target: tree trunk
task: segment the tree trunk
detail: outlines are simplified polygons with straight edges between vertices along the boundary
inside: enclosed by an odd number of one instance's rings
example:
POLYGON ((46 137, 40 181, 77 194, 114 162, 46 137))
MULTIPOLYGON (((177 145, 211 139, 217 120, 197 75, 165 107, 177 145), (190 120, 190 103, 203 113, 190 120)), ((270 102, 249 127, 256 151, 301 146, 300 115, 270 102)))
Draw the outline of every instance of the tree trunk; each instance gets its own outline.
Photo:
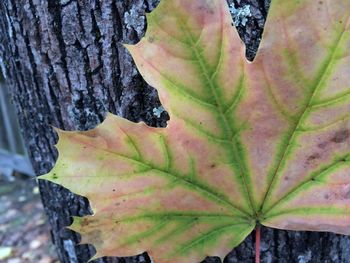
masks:
MULTIPOLYGON (((67 130, 83 130, 92 128, 102 121, 106 112, 109 111, 134 121, 143 121, 152 126, 164 127, 168 118, 166 111, 159 118, 153 114, 153 109, 161 106, 156 91, 145 83, 137 71, 130 56, 120 43, 136 43, 144 32, 146 23, 144 13, 156 7, 157 0, 0 0, 0 64, 16 106, 23 135, 36 175, 47 173, 53 166, 58 153, 54 147, 57 137, 50 125, 67 130)), ((332 234, 293 232, 263 229, 262 228, 262 262, 349 262, 350 238, 332 234)), ((48 182, 40 182, 43 203, 52 227, 52 234, 61 262, 86 262, 94 253, 94 248, 86 245, 76 246, 79 240, 77 235, 63 228, 71 223, 71 215, 83 216, 91 213, 87 200, 73 194, 61 187, 48 182)), ((236 0, 235 4, 243 5, 250 2, 252 16, 245 27, 239 27, 240 34, 248 46, 247 55, 252 60, 260 39, 269 0, 236 0)), ((253 239, 251 235, 246 241, 227 256, 226 262, 253 262, 254 252, 253 239)), ((125 259, 101 259, 96 262, 150 262, 147 254, 125 259)), ((218 259, 212 258, 206 262, 218 262, 218 259)))

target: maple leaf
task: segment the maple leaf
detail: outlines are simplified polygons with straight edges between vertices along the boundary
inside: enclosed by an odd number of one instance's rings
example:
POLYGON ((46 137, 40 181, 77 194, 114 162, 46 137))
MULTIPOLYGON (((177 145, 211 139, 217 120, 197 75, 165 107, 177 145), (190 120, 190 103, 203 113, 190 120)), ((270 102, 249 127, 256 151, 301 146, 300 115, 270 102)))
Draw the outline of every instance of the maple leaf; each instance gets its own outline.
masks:
POLYGON ((81 218, 76 217, 71 228, 82 235, 82 243, 92 243, 98 252, 95 258, 105 256, 129 256, 147 251, 155 262, 197 262, 209 255, 223 257, 243 240, 259 224, 280 229, 326 231, 344 234, 350 234, 350 46, 350 4, 349 0, 317 1, 273 0, 271 6, 260 49, 254 63, 245 60, 244 46, 231 24, 232 20, 225 0, 162 0, 156 10, 147 16, 148 28, 146 35, 138 45, 128 47, 142 75, 149 84, 157 88, 162 103, 171 116, 167 129, 151 128, 142 123, 136 124, 110 114, 101 125, 91 131, 81 132, 59 131, 59 158, 53 170, 41 178, 60 184, 89 199, 94 215, 81 218))

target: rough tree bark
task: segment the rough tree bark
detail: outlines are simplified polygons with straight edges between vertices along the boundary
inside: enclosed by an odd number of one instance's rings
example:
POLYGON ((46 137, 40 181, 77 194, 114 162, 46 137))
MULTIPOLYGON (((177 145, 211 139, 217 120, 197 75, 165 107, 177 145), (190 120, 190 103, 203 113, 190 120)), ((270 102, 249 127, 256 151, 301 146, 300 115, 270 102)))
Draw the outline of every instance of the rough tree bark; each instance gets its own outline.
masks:
MULTIPOLYGON (((153 113, 153 109, 160 106, 156 91, 145 83, 136 70, 131 58, 120 43, 136 43, 144 32, 146 23, 144 13, 154 8, 158 0, 0 0, 0 64, 9 85, 17 111, 24 138, 35 170, 38 175, 48 172, 53 165, 57 155, 54 145, 57 138, 50 125, 68 130, 93 128, 104 119, 105 112, 109 111, 135 121, 145 121, 148 125, 164 127, 168 118, 167 113, 163 113, 159 119, 153 113)), ((301 233, 262 229, 262 262, 350 262, 350 239, 343 236, 324 233, 301 233)), ((88 245, 76 246, 80 238, 75 234, 62 228, 70 224, 72 215, 85 215, 91 212, 88 203, 84 198, 76 196, 59 186, 46 182, 40 182, 43 203, 52 227, 52 234, 61 262, 86 262, 95 251, 88 245)), ((238 28, 242 38, 248 46, 247 56, 252 59, 257 48, 265 19, 269 0, 234 0, 236 5, 250 4, 253 17, 249 19, 247 26, 238 28)), ((253 236, 249 236, 242 245, 232 251, 226 258, 225 262, 252 262, 254 250, 253 236)), ((143 255, 126 259, 109 258, 98 260, 98 262, 149 262, 147 255, 143 255)), ((206 262, 218 262, 218 259, 212 258, 206 262)))

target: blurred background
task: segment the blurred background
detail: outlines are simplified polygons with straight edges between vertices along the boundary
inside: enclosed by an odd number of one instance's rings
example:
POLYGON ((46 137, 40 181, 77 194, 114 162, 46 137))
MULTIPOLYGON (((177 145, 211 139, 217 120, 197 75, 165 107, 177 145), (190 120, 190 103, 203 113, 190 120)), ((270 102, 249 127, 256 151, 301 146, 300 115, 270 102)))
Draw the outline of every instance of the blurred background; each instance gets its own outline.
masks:
POLYGON ((52 244, 50 231, 41 202, 39 191, 33 170, 27 157, 25 149, 17 121, 15 110, 11 102, 11 97, 6 88, 6 84, 0 71, 0 263, 45 263, 58 262, 55 250, 52 244))

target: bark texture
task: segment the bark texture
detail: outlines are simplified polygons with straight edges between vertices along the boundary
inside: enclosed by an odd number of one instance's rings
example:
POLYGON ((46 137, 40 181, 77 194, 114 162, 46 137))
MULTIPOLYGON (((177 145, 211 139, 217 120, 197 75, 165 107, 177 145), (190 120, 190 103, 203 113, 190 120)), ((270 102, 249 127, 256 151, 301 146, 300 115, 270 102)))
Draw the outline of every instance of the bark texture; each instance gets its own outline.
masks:
MULTIPOLYGON (((137 71, 130 56, 120 43, 136 43, 142 36, 146 26, 144 12, 152 10, 159 0, 0 0, 0 65, 3 71, 15 104, 23 134, 35 172, 39 175, 48 172, 54 164, 57 154, 54 145, 57 138, 50 125, 68 130, 93 128, 103 120, 106 110, 134 121, 145 121, 148 125, 164 127, 169 116, 164 111, 159 118, 153 114, 153 109, 161 106, 156 91, 145 83, 137 71)), ((273 230, 262 228, 262 262, 350 262, 350 238, 342 236, 324 233, 305 233, 273 230)), ((93 247, 85 245, 76 246, 79 240, 77 235, 63 228, 71 223, 70 215, 82 216, 91 213, 87 200, 49 182, 41 182, 40 187, 43 201, 52 229, 52 234, 61 262, 86 262, 94 253, 93 247)), ((234 0, 236 6, 250 4, 252 15, 246 26, 238 28, 240 35, 247 45, 247 57, 252 60, 258 46, 268 7, 269 0, 234 0)), ((232 251, 224 262, 253 262, 254 254, 254 241, 251 235, 242 245, 232 251)), ((95 262, 150 262, 148 255, 144 254, 139 256, 125 259, 111 258, 100 259, 95 262)), ((205 262, 220 262, 215 258, 208 258, 205 262)))

